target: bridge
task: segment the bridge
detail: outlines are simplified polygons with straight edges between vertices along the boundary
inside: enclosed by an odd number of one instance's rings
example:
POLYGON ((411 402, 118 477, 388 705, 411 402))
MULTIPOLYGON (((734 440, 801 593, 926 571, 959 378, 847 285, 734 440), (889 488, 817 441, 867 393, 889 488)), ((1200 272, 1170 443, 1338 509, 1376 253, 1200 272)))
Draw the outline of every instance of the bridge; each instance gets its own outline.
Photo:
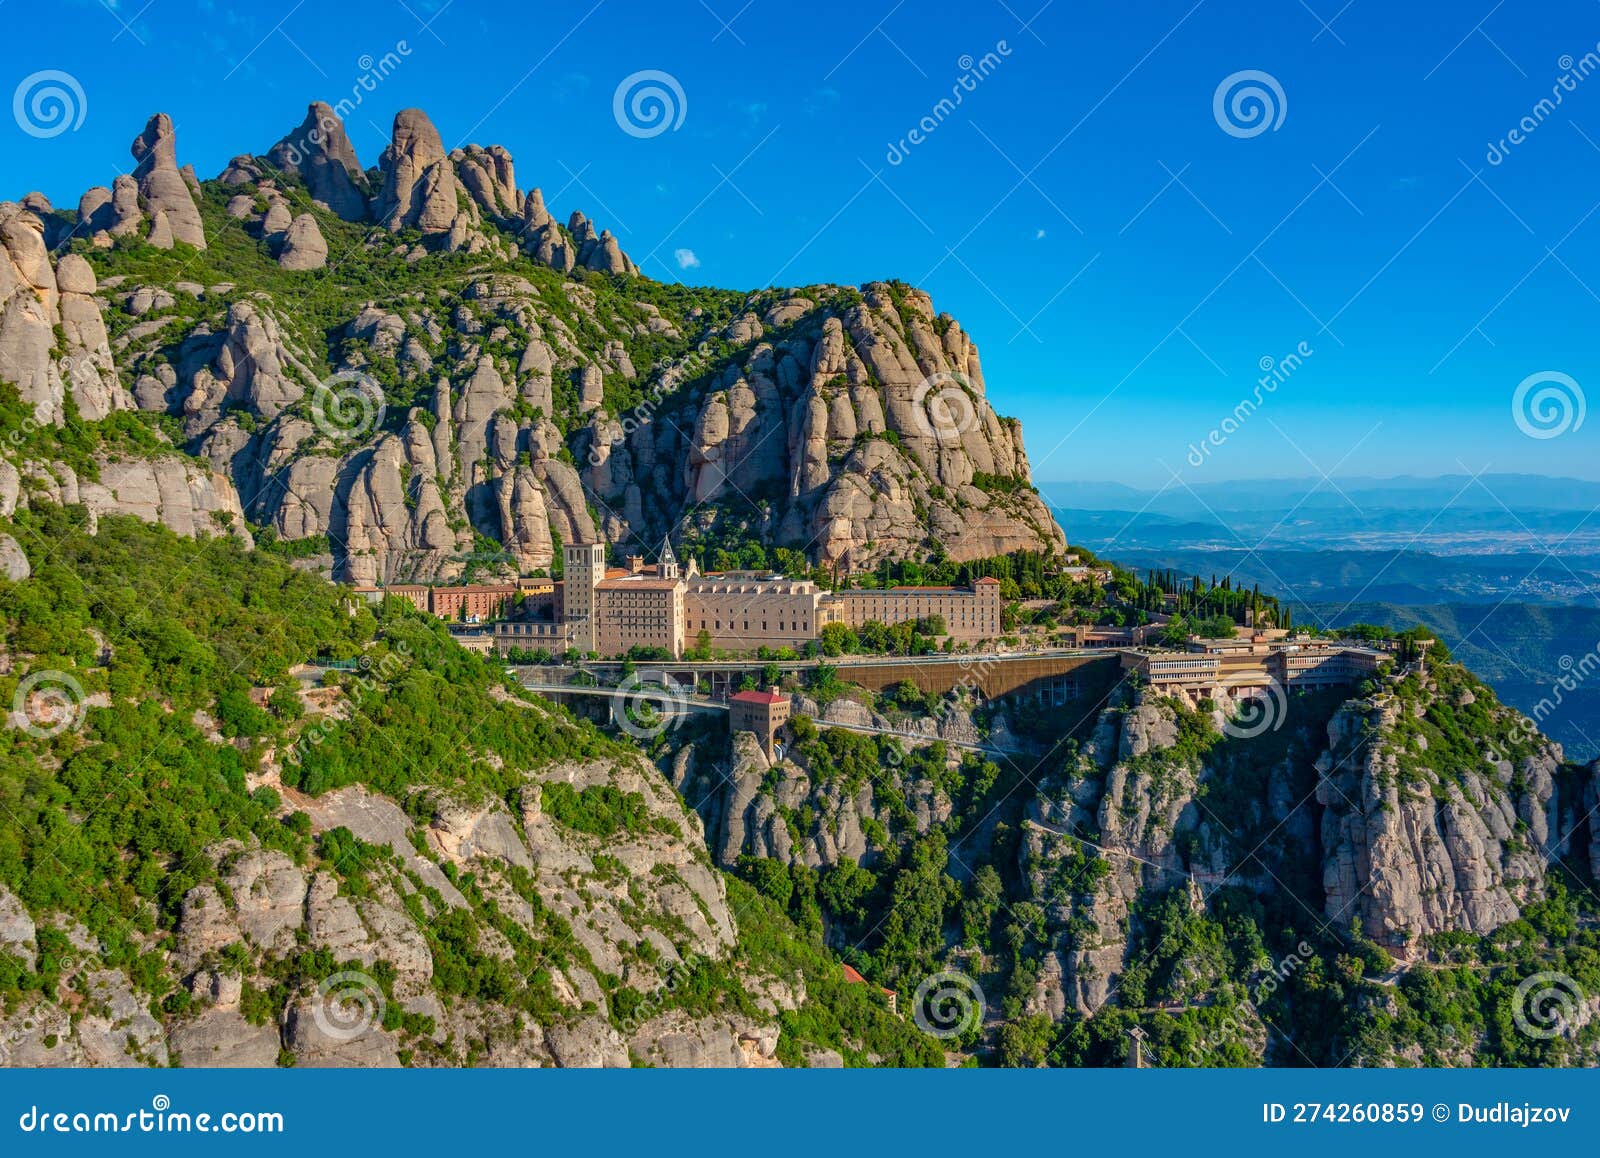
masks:
MULTIPOLYGON (((628 701, 633 700, 667 718, 685 718, 698 714, 726 714, 729 710, 726 702, 699 695, 667 690, 648 684, 631 689, 609 687, 543 683, 525 679, 520 682, 524 688, 559 703, 571 698, 608 701, 613 720, 628 701)), ((821 727, 842 729, 865 734, 889 735, 912 742, 928 742, 941 741, 950 747, 1002 756, 1025 754, 1024 750, 985 742, 975 742, 931 736, 912 729, 887 727, 827 720, 813 712, 795 712, 813 720, 821 727)))
MULTIPOLYGON (((838 670, 841 679, 878 693, 907 681, 922 692, 943 695, 959 687, 970 688, 983 699, 1023 695, 1053 707, 1107 687, 1120 675, 1118 652, 1108 649, 1060 649, 1034 652, 918 656, 860 656, 782 661, 751 659, 699 661, 682 660, 636 661, 633 668, 664 673, 682 687, 706 687, 713 701, 734 693, 751 677, 759 681, 770 668, 784 675, 803 675, 825 664, 838 670)), ((605 683, 617 684, 623 676, 624 661, 586 661, 580 667, 605 683)), ((571 669, 521 666, 513 669, 524 682, 539 675, 571 669)))

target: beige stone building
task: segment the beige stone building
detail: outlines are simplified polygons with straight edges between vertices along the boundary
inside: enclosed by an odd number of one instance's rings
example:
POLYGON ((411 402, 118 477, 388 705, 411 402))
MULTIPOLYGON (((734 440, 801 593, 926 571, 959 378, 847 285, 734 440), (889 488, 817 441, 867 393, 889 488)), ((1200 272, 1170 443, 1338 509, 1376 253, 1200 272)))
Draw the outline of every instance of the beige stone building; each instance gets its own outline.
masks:
POLYGON ((561 587, 561 616, 567 625, 571 646, 582 652, 598 651, 597 587, 606 577, 605 555, 606 551, 604 543, 587 544, 565 544, 563 548, 563 581, 561 587))
POLYGON ((640 560, 630 569, 606 569, 604 547, 599 544, 567 549, 564 558, 566 569, 561 591, 562 615, 574 647, 608 656, 622 654, 634 647, 661 648, 677 659, 684 651, 685 624, 684 603, 685 585, 670 543, 664 545, 660 564, 645 568, 640 560))
POLYGON ((729 699, 730 719, 730 732, 749 731, 755 734, 769 759, 775 758, 777 736, 791 715, 791 699, 774 688, 759 691, 751 690, 736 693, 729 699))
POLYGON ((522 605, 516 617, 493 633, 502 652, 510 648, 562 650, 566 647, 607 656, 622 655, 635 646, 659 649, 678 659, 705 634, 714 650, 750 654, 762 649, 801 648, 817 638, 826 624, 838 621, 857 628, 870 621, 893 624, 939 617, 953 640, 969 642, 998 638, 1002 632, 1000 582, 982 578, 970 587, 924 586, 827 592, 809 580, 753 571, 701 574, 693 560, 683 574, 669 541, 664 543, 658 564, 645 564, 641 556, 630 556, 626 568, 607 568, 604 544, 565 545, 563 581, 526 580, 494 594, 521 594, 522 605))
POLYGON ((704 632, 715 649, 739 652, 788 647, 798 649, 818 635, 823 619, 824 592, 809 580, 792 579, 760 572, 735 571, 699 576, 692 562, 685 592, 686 639, 696 647, 704 632))
POLYGON ((940 616, 943 620, 948 634, 959 643, 998 638, 1002 634, 1000 581, 985 576, 970 587, 938 586, 908 586, 883 589, 847 589, 827 594, 823 604, 831 618, 855 629, 870 621, 893 624, 940 616))
POLYGON ((681 658, 684 648, 684 582, 678 578, 626 575, 602 580, 596 588, 597 649, 601 655, 619 655, 636 646, 663 649, 674 658, 681 658))

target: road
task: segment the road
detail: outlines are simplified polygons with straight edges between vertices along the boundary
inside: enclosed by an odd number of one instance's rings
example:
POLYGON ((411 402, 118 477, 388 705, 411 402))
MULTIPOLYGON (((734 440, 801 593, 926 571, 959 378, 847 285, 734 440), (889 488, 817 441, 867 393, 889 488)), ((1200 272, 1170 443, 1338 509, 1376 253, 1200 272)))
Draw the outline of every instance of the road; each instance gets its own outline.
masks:
MULTIPOLYGON (((973 668, 999 663, 1104 656, 1125 649, 1109 648, 1060 648, 997 653, 936 653, 919 656, 862 656, 818 657, 794 660, 729 659, 719 660, 636 660, 633 665, 641 671, 662 669, 719 671, 747 671, 772 665, 783 671, 807 670, 823 663, 842 668, 951 664, 973 668)), ((585 669, 621 667, 627 660, 589 660, 581 662, 585 669)), ((513 665, 518 672, 540 670, 536 665, 513 665)))
MULTIPOLYGON (((686 716, 695 712, 727 712, 727 702, 699 696, 650 695, 642 689, 627 691, 615 688, 537 683, 522 679, 523 687, 538 694, 578 695, 615 701, 641 697, 658 713, 669 716, 686 716)), ((820 727, 837 728, 865 734, 889 735, 910 741, 925 742, 942 739, 948 746, 1002 756, 1025 754, 1020 750, 992 744, 931 737, 917 731, 827 720, 810 713, 797 713, 815 721, 820 727)))

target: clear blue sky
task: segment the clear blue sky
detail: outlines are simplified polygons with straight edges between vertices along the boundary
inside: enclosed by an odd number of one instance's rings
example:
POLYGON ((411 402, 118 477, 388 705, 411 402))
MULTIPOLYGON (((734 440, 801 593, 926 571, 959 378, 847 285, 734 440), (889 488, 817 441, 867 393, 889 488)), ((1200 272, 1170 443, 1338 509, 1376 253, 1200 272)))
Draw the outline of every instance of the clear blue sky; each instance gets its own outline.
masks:
POLYGON ((798 6, 773 0, 536 5, 415 0, 339 4, 269 0, 242 6, 196 0, 9 2, 7 89, 35 70, 62 69, 80 81, 87 109, 80 128, 38 140, 4 118, 5 197, 38 188, 62 205, 128 166, 127 144, 151 111, 169 111, 178 125, 180 158, 209 178, 235 153, 263 150, 302 117, 307 100, 348 96, 370 58, 407 49, 347 124, 364 163, 375 162, 397 108, 428 110, 447 143, 502 143, 515 154, 519 184, 542 186, 554 212, 581 208, 615 232, 651 276, 738 287, 899 277, 924 287, 978 339, 995 407, 1023 419, 1037 479, 1114 479, 1137 485, 1278 475, 1440 473, 1483 468, 1600 478, 1600 415, 1558 438, 1530 439, 1512 421, 1512 392, 1531 373, 1560 370, 1600 399, 1600 72, 1580 81, 1544 114, 1533 109, 1600 40, 1600 6, 1590 0, 1495 6, 1495 0, 1239 2, 973 0, 957 5, 868 0, 798 6), (671 73, 686 97, 682 126, 650 138, 623 133, 612 113, 618 81, 645 68, 671 73), (1282 123, 1252 138, 1228 134, 1213 115, 1218 82, 1244 69, 1270 73, 1285 94, 1282 123), (1304 341, 1314 353, 1199 469, 1188 450, 1253 390, 1262 358, 1280 359, 1304 341), (999 62, 945 115, 933 108, 987 52, 999 62), (1495 166, 1485 152, 1529 115, 1539 124, 1495 166), (926 115, 938 126, 894 165, 886 155, 926 115))

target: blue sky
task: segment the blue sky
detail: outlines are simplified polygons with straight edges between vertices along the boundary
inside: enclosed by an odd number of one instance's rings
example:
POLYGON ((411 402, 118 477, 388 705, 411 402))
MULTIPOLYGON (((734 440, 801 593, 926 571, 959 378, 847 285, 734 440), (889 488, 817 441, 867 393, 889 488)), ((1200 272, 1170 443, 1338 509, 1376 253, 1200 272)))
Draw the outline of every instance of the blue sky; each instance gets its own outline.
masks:
POLYGON ((42 139, 3 119, 6 197, 38 188, 63 205, 130 165, 126 144, 157 109, 178 123, 179 158, 209 178, 235 153, 263 150, 303 116, 306 101, 349 95, 373 57, 401 60, 347 121, 364 164, 376 161, 397 108, 424 107, 447 143, 505 144, 516 158, 519 185, 540 185, 558 215, 579 207, 618 235, 651 276, 735 287, 899 277, 925 288, 978 339, 995 408, 1022 418, 1037 479, 1116 480, 1142 486, 1251 477, 1521 471, 1600 478, 1600 416, 1555 437, 1529 438, 1512 417, 1513 393, 1528 376, 1552 370, 1600 393, 1600 76, 1570 79, 1600 58, 1600 6, 1588 0, 1542 2, 1532 14, 1496 0, 1086 3, 974 0, 957 5, 868 0, 795 6, 774 0, 490 5, 460 0, 227 4, 174 0, 9 4, 6 88, 45 68, 71 73, 84 91, 82 125, 42 139), (681 126, 648 138, 623 132, 612 112, 618 82, 641 69, 670 73, 683 93, 681 126), (1268 74, 1283 94, 1276 129, 1226 132, 1213 111, 1219 83, 1247 69, 1268 74), (1208 454, 1193 452, 1255 388, 1263 358, 1278 361, 1304 344, 1312 353, 1208 454), (1535 126, 1494 165, 1485 155, 1527 116, 1535 126), (934 107, 981 67, 953 110, 934 107), (1560 106, 1534 111, 1566 75, 1560 106), (916 144, 907 135, 926 116, 935 127, 916 144))

